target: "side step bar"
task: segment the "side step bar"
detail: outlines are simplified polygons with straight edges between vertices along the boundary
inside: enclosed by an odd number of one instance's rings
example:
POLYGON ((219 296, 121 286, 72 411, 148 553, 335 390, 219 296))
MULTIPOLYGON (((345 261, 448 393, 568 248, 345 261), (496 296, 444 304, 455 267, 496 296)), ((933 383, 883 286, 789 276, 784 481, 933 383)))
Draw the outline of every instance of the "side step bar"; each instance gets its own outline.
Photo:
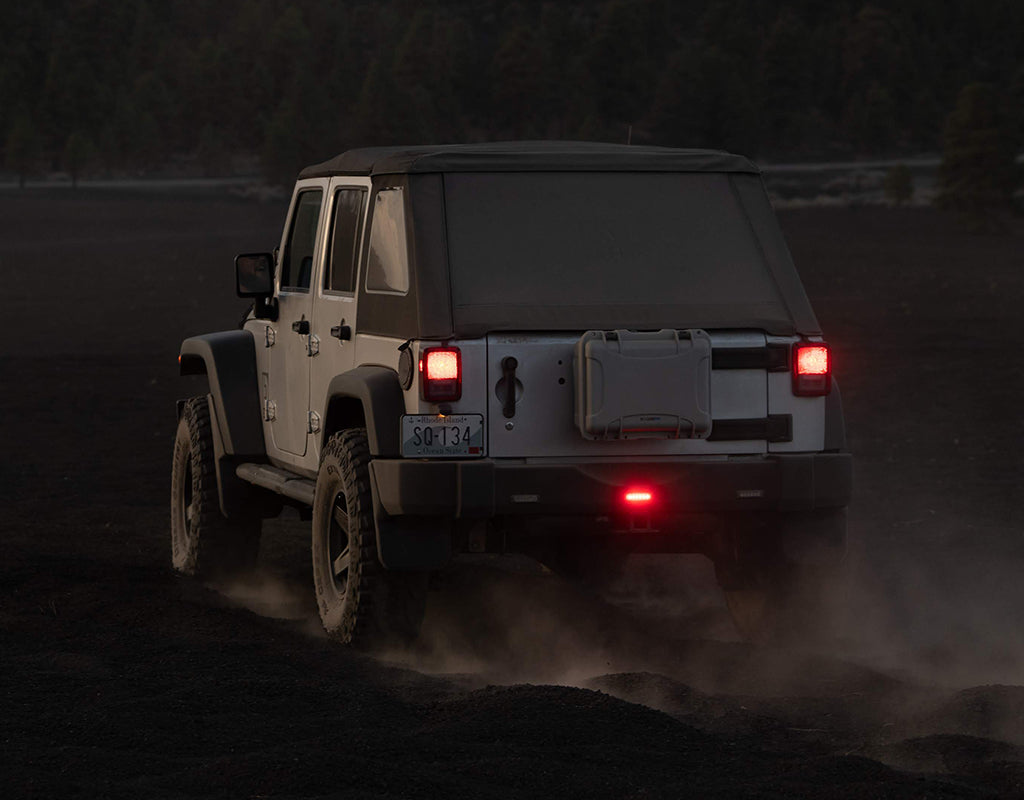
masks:
POLYGON ((315 491, 315 482, 278 468, 266 464, 242 463, 236 469, 236 475, 241 479, 253 484, 273 491, 277 493, 312 507, 315 491))

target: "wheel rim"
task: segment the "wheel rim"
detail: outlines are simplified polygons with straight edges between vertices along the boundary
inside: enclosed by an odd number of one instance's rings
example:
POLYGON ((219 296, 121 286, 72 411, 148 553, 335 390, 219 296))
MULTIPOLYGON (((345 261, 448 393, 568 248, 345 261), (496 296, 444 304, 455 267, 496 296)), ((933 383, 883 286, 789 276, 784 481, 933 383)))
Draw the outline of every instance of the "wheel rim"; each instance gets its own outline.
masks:
POLYGON ((328 567, 334 586, 338 593, 344 595, 347 587, 351 564, 350 551, 350 521, 346 499, 344 493, 337 493, 331 508, 328 542, 328 567))

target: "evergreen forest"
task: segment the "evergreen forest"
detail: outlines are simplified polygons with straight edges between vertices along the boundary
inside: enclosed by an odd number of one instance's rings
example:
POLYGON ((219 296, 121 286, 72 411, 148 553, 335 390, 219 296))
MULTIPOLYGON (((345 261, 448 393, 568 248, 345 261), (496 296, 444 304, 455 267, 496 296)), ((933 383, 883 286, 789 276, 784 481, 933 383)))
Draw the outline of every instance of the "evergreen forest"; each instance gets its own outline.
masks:
POLYGON ((1011 146, 1020 149, 1024 100, 1024 4, 1019 0, 567 0, 189 0, 1 0, 4 42, 0 70, 0 143, 7 172, 83 171, 98 174, 162 175, 173 169, 217 176, 256 168, 273 181, 289 182, 300 167, 358 145, 536 138, 584 139, 729 149, 766 160, 805 160, 938 152, 961 90, 980 83, 989 88, 1011 146))

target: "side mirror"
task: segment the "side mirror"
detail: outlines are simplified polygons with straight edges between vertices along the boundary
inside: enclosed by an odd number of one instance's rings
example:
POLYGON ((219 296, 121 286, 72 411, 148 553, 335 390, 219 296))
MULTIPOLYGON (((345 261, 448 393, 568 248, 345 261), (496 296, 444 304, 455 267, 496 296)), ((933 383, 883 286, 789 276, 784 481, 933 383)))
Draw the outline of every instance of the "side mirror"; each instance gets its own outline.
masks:
POLYGON ((274 269, 274 257, 268 252, 258 254, 244 254, 236 256, 235 260, 236 278, 236 292, 239 297, 266 298, 273 295, 274 269))

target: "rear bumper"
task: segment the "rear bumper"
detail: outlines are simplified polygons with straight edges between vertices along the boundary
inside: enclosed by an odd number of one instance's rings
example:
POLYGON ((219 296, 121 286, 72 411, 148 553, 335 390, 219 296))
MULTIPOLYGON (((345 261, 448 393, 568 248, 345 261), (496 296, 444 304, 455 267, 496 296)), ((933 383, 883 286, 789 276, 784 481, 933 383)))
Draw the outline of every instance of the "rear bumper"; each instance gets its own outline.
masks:
POLYGON ((444 516, 458 518, 486 518, 505 515, 524 516, 604 515, 623 511, 622 496, 626 487, 648 486, 654 495, 651 510, 666 514, 761 511, 788 512, 843 508, 849 504, 852 482, 852 457, 846 452, 737 457, 719 460, 660 460, 625 462, 549 463, 514 459, 449 461, 377 459, 369 465, 374 488, 382 508, 390 515, 444 516))

